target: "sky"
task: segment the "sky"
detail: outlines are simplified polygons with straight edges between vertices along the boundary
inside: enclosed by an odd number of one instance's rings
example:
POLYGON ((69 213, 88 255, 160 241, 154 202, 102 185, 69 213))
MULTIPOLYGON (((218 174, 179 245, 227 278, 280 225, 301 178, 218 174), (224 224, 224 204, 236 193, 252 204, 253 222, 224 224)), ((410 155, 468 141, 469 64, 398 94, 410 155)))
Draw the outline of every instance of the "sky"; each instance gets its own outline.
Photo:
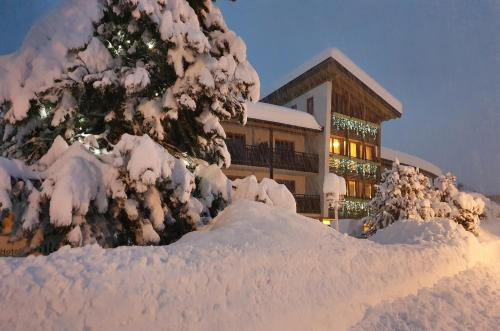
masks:
MULTIPOLYGON (((488 194, 500 194, 500 0, 343 0, 238 0, 234 2, 219 0, 215 3, 221 8, 227 25, 246 41, 249 59, 259 74, 263 91, 267 91, 289 72, 326 48, 337 47, 403 103, 404 111, 402 118, 384 123, 382 131, 383 145, 427 159, 446 171, 452 171, 466 187, 488 194)), ((18 49, 34 21, 62 0, 0 0, 0 54, 7 54, 18 49)))

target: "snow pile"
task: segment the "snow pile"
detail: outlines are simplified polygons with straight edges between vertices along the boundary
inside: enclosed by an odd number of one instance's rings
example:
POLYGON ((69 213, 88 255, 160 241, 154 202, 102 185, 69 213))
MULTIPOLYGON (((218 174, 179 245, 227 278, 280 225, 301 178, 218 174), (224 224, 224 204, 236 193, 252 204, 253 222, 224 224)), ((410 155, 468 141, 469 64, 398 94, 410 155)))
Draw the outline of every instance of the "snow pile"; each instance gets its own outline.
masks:
POLYGON ((347 191, 346 183, 344 178, 333 173, 329 173, 325 175, 323 186, 323 193, 325 193, 326 199, 330 208, 340 208, 340 203, 341 197, 346 195, 347 191))
POLYGON ((242 179, 237 179, 232 182, 233 189, 233 193, 232 197, 233 201, 242 200, 258 201, 274 207, 295 212, 296 210, 296 203, 293 194, 287 189, 285 185, 280 184, 273 180, 265 177, 259 184, 254 174, 242 179))
MULTIPOLYGON (((435 242, 383 245, 342 235, 321 223, 288 211, 249 201, 241 200, 231 205, 218 216, 213 224, 200 231, 189 233, 174 244, 162 247, 123 247, 107 250, 94 245, 75 249, 63 249, 47 257, 7 258, 0 260, 0 298, 4 304, 0 316, 5 330, 90 329, 125 330, 148 329, 183 330, 344 330, 358 323, 369 308, 390 300, 396 300, 415 293, 423 287, 433 285, 443 277, 452 276, 482 261, 499 261, 498 257, 485 252, 475 237, 461 228, 449 226, 449 242, 435 242)), ((409 229, 395 225, 385 230, 396 238, 409 229)), ((447 236, 444 228, 440 235, 447 236)))
POLYGON ((500 267, 491 265, 481 266, 462 272, 455 276, 444 278, 431 288, 423 288, 415 295, 378 305, 368 310, 363 320, 351 329, 355 330, 465 330, 497 330, 500 317, 500 302, 499 298, 500 288, 500 267))
POLYGON ((449 244, 453 242, 457 242, 469 240, 470 236, 465 232, 460 230, 460 225, 448 219, 434 219, 432 222, 420 220, 401 220, 384 229, 378 231, 368 239, 383 244, 423 244, 427 243, 431 245, 440 244, 449 244))

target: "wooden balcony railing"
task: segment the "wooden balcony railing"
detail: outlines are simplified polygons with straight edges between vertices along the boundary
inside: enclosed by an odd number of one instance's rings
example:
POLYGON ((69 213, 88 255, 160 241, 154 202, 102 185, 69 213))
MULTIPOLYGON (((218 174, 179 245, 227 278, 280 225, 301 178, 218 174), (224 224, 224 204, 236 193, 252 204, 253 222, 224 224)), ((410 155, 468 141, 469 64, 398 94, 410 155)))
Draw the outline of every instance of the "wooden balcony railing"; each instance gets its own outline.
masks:
POLYGON ((297 208, 297 213, 317 214, 321 213, 320 200, 320 196, 318 195, 308 195, 294 194, 294 199, 295 197, 297 208))
POLYGON ((319 159, 317 154, 305 153, 286 150, 273 149, 272 153, 267 145, 244 145, 227 142, 227 146, 231 156, 233 164, 263 167, 271 167, 271 157, 273 168, 309 172, 319 172, 319 159))

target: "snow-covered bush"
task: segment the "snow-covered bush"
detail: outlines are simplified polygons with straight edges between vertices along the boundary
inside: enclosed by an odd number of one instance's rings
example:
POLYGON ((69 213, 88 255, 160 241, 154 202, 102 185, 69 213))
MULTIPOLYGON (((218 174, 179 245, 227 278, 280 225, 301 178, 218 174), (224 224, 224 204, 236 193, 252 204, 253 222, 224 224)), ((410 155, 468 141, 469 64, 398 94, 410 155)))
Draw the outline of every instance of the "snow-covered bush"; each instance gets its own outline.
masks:
POLYGON ((460 224, 467 230, 477 235, 479 230, 480 218, 484 211, 485 203, 481 197, 459 191, 456 187, 456 177, 449 173, 448 174, 437 177, 434 182, 434 189, 436 214, 441 217, 450 217, 456 222, 460 224), (444 211, 443 204, 448 204, 448 210, 444 211))
POLYGON ((381 183, 377 187, 377 193, 370 203, 370 208, 373 214, 364 221, 370 226, 372 233, 397 221, 405 219, 422 220, 431 220, 435 218, 448 218, 460 224, 467 230, 477 235, 479 229, 480 217, 483 213, 485 205, 483 199, 458 190, 455 185, 456 178, 450 173, 437 177, 431 187, 429 179, 422 174, 416 168, 401 165, 396 160, 391 169, 386 170, 382 175, 381 183))
POLYGON ((0 169, 2 191, 2 210, 9 211, 20 210, 16 218, 20 234, 25 234, 33 248, 49 242, 59 245, 68 243, 74 246, 95 243, 108 247, 124 244, 150 244, 169 243, 185 233, 207 223, 230 202, 230 183, 217 165, 199 165, 195 176, 186 166, 187 161, 175 157, 148 136, 135 136, 124 134, 110 153, 99 157, 90 152, 77 141, 69 147, 61 137, 57 138, 47 154, 32 167, 39 171, 31 171, 20 163, 1 158, 0 169), (22 198, 13 204, 10 197, 14 195, 9 185, 14 178, 24 179, 23 193, 28 203, 20 207, 22 198), (17 171, 8 165, 16 165, 22 172, 17 171), (197 190, 195 181, 200 184, 197 190))
POLYGON ((285 185, 280 184, 273 180, 268 178, 265 178, 259 183, 254 175, 252 175, 241 179, 237 179, 232 182, 233 191, 232 196, 233 201, 242 200, 247 200, 258 201, 279 208, 296 212, 296 203, 293 194, 287 189, 285 185))
POLYGON ((367 221, 370 225, 373 231, 384 228, 398 220, 405 219, 427 219, 434 216, 432 211, 429 193, 430 185, 429 179, 418 170, 412 167, 400 165, 397 160, 393 164, 391 169, 387 169, 382 173, 381 182, 377 187, 376 193, 374 197, 370 202, 369 208, 372 212, 372 216, 367 221))
POLYGON ((34 27, 19 52, 0 59, 0 150, 3 156, 28 165, 40 178, 20 178, 0 163, 0 200, 2 210, 16 213, 17 234, 27 233, 33 247, 50 238, 59 244, 68 243, 76 246, 95 241, 103 245, 168 243, 198 226, 205 224, 230 202, 230 186, 219 168, 230 165, 230 157, 224 141, 225 135, 220 120, 246 121, 245 101, 257 101, 259 96, 259 78, 246 58, 246 45, 236 34, 228 29, 219 11, 210 0, 69 0, 57 11, 34 27))

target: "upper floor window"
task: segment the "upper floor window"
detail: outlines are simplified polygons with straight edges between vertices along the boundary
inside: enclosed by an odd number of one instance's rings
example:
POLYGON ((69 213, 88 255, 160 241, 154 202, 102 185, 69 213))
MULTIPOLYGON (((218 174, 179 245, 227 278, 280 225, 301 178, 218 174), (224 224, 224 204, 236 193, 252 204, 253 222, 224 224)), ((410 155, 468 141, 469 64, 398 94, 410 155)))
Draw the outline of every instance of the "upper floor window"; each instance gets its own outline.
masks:
POLYGON ((347 190, 348 196, 352 197, 356 197, 357 195, 357 185, 356 181, 352 180, 348 180, 347 183, 347 190))
POLYGON ((371 199, 373 197, 374 189, 373 184, 367 183, 365 183, 364 186, 364 197, 368 199, 371 199))
POLYGON ((314 112, 314 99, 315 98, 311 97, 307 99, 307 113, 312 114, 313 116, 314 112))
POLYGON ((340 138, 335 138, 331 137, 330 140, 330 144, 329 149, 330 153, 336 154, 339 155, 345 155, 345 145, 346 143, 344 139, 340 138))
POLYGON ((244 147, 246 143, 246 139, 245 134, 233 133, 228 132, 227 134, 226 132, 226 139, 227 143, 232 145, 236 147, 244 147))
POLYGON ((291 151, 291 152, 295 151, 295 146, 293 141, 280 140, 276 139, 278 140, 275 140, 275 149, 281 151, 291 151))
POLYGON ((375 148, 374 146, 366 145, 365 148, 365 159, 371 161, 375 160, 376 159, 376 155, 375 148))
POLYGON ((353 141, 349 142, 349 156, 352 157, 356 158, 360 158, 362 157, 361 152, 361 144, 356 142, 351 142, 353 141))

